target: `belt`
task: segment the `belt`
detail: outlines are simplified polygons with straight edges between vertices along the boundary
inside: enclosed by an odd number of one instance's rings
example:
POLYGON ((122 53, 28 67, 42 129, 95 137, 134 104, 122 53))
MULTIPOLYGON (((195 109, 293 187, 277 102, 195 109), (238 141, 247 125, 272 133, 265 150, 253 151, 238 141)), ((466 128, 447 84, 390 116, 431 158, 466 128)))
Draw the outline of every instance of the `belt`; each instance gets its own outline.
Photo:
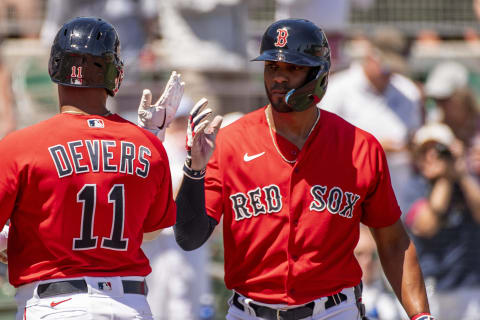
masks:
MULTIPOLYGON (((260 305, 250 302, 249 305, 254 311, 256 316, 262 318, 269 320, 290 320, 301 319, 312 316, 315 305, 315 302, 310 302, 310 303, 294 308, 284 310, 272 308, 266 306, 260 305)), ((347 299, 346 295, 340 292, 340 293, 335 294, 327 297, 327 300, 325 301, 324 308, 327 309, 339 304, 347 299)), ((239 309, 245 312, 245 307, 237 300, 241 297, 239 294, 235 292, 233 298, 233 305, 239 309)))
MULTIPOLYGON (((37 289, 37 293, 40 298, 45 298, 54 296, 62 294, 81 293, 88 293, 88 287, 86 281, 78 279, 80 280, 69 280, 45 283, 38 285, 37 289)), ((147 295, 148 289, 145 281, 122 280, 123 289, 124 293, 129 294, 138 294, 147 295)), ((110 284, 107 282, 100 282, 99 285, 100 288, 106 290, 110 284)))

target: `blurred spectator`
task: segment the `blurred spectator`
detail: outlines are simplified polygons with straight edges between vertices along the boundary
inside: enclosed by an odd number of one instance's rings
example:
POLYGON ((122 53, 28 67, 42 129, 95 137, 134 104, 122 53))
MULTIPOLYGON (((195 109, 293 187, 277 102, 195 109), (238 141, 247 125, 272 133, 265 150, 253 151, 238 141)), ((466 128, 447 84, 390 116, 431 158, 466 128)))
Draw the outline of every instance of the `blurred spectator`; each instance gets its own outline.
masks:
POLYGON ((454 61, 446 61, 435 66, 432 71, 428 74, 425 86, 425 94, 434 100, 439 108, 437 118, 449 126, 452 130, 457 138, 459 138, 464 144, 469 145, 471 140, 480 129, 480 119, 479 112, 475 96, 469 87, 469 73, 466 67, 459 63, 454 61))
POLYGON ((421 44, 424 45, 436 46, 440 44, 442 40, 440 36, 436 30, 430 29, 422 29, 417 32, 416 41, 421 44))
POLYGON ((427 80, 425 86, 425 91, 426 95, 435 101, 437 108, 429 118, 442 122, 449 126, 456 138, 461 140, 467 151, 469 169, 480 178, 480 114, 475 95, 469 86, 469 73, 466 67, 459 63, 452 61, 447 61, 439 64, 428 74, 427 80))
POLYGON ((364 225, 360 225, 360 234, 358 243, 354 251, 355 256, 359 263, 363 273, 362 277, 363 287, 362 301, 365 305, 366 309, 366 315, 369 320, 398 320, 400 317, 399 312, 393 292, 387 289, 383 280, 381 265, 378 256, 375 242, 368 228, 364 225))
POLYGON ((328 0, 276 0, 276 9, 275 20, 290 18, 301 18, 309 20, 322 28, 327 35, 331 51, 332 70, 338 70, 343 68, 347 62, 345 57, 342 54, 344 41, 349 25, 350 12, 352 6, 360 7, 364 9, 368 8, 375 1, 371 0, 338 0, 334 1, 328 0))
MULTIPOLYGON (((147 278, 149 292, 147 297, 155 320, 212 320, 214 315, 213 297, 211 290, 209 271, 209 243, 196 250, 187 252, 182 250, 176 243, 172 228, 167 228, 156 239, 150 242, 145 242, 142 247, 150 261, 152 272, 147 278)), ((186 156, 185 143, 185 130, 190 109, 193 107, 193 101, 184 96, 177 112, 176 117, 167 129, 164 145, 168 155, 171 169, 173 189, 176 195, 183 174, 182 168, 186 156)))
POLYGON ((170 67, 181 72, 186 84, 185 93, 197 102, 201 97, 208 95, 209 107, 224 114, 232 108, 228 100, 239 99, 246 96, 232 91, 231 86, 225 87, 225 83, 244 79, 247 63, 247 39, 248 5, 247 1, 235 0, 161 0, 159 4, 159 22, 162 39, 157 47, 161 61, 170 67))
POLYGON ((159 2, 161 19, 159 20, 162 37, 162 49, 167 63, 175 68, 212 71, 219 70, 234 70, 239 71, 245 68, 247 59, 245 43, 247 42, 246 27, 248 14, 246 2, 238 0, 205 0, 201 1, 189 0, 163 0, 159 2))
POLYGON ((468 165, 470 169, 477 177, 480 176, 480 135, 477 134, 475 138, 473 139, 472 140, 471 145, 467 152, 468 160, 468 165))
POLYGON ((335 1, 325 0, 277 0, 276 15, 275 20, 290 18, 303 18, 311 21, 322 28, 327 35, 331 50, 332 70, 338 70, 338 67, 345 63, 345 59, 341 56, 343 43, 345 36, 345 31, 348 26, 351 0, 339 0, 335 1))
POLYGON ((472 1, 474 12, 478 20, 479 19, 480 21, 480 0, 474 0, 472 1))
POLYGON ((16 125, 16 122, 14 114, 14 103, 12 98, 11 79, 10 74, 6 65, 2 61, 0 56, 0 139, 7 134, 15 129, 16 125))
POLYGON ((383 28, 376 31, 370 39, 365 55, 360 62, 354 62, 348 69, 332 75, 329 81, 329 87, 325 96, 320 103, 320 107, 333 112, 355 125, 373 134, 381 143, 386 153, 390 171, 393 187, 402 212, 406 212, 417 196, 416 189, 407 146, 414 131, 422 125, 421 98, 420 91, 414 82, 402 74, 408 72, 407 56, 409 51, 409 46, 403 35, 397 29, 383 28))
POLYGON ((428 195, 416 202, 406 216, 406 224, 411 230, 426 283, 432 313, 436 314, 439 319, 479 319, 480 309, 480 242, 480 185, 478 180, 468 172, 461 141, 455 139, 454 134, 446 124, 432 123, 421 128, 414 136, 414 148, 415 162, 420 174, 426 179, 429 185, 428 195))
POLYGON ((10 38, 37 38, 41 24, 43 15, 42 14, 42 1, 36 0, 24 0, 20 1, 16 0, 2 0, 0 3, 0 34, 3 34, 10 38))

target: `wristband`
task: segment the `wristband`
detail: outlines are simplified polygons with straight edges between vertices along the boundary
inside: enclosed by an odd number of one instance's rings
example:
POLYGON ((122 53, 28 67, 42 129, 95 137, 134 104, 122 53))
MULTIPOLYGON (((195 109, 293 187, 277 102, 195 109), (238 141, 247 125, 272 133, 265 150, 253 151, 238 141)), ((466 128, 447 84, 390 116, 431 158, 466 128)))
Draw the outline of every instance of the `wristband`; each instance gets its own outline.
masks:
POLYGON ((416 315, 415 315, 409 319, 413 320, 435 320, 435 318, 429 313, 420 313, 416 315))
POLYGON ((206 168, 204 168, 200 170, 195 170, 191 169, 190 165, 189 165, 188 161, 185 161, 183 168, 184 174, 185 175, 190 178, 196 180, 200 180, 204 178, 205 176, 206 168))

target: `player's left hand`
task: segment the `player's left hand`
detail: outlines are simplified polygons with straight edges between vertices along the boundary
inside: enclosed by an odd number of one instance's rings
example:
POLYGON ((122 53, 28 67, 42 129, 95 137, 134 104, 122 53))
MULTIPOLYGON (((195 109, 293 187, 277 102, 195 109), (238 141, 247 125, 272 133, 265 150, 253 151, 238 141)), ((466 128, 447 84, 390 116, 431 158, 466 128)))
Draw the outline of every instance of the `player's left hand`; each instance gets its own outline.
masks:
POLYGON ((211 109, 206 107, 208 101, 205 97, 199 100, 192 109, 188 121, 186 146, 187 154, 187 163, 190 169, 198 171, 203 170, 206 166, 212 154, 215 147, 215 140, 223 119, 223 117, 217 115, 213 120, 209 119, 212 113, 211 109))
POLYGON ((152 92, 148 89, 144 89, 138 110, 138 125, 152 132, 162 141, 165 139, 165 130, 174 118, 184 92, 185 83, 181 81, 181 75, 173 71, 163 93, 159 99, 155 104, 151 105, 152 97, 152 92))

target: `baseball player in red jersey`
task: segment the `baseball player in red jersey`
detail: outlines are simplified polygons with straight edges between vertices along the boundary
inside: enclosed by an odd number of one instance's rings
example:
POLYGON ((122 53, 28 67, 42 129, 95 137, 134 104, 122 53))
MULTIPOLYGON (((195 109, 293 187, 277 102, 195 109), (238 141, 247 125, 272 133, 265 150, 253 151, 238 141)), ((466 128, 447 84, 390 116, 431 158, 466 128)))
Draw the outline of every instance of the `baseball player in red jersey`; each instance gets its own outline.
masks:
MULTIPOLYGON (((75 18, 61 27, 53 44, 49 64, 49 75, 58 85, 60 113, 43 122, 11 134, 0 141, 0 192, 0 223, 11 222, 8 240, 9 280, 17 289, 18 319, 153 319, 146 299, 147 289, 144 278, 151 270, 148 260, 140 248, 144 235, 153 237, 160 229, 174 225, 176 208, 172 193, 170 171, 167 156, 161 142, 151 133, 108 111, 105 106, 108 95, 115 96, 123 76, 123 65, 119 55, 119 40, 115 29, 107 22, 97 18, 75 18)), ((184 89, 175 73, 168 85, 171 105, 167 106, 174 114, 184 89)), ((141 106, 148 111, 150 100, 143 99, 141 106)))
POLYGON ((330 51, 324 32, 308 20, 288 19, 273 23, 264 33, 259 57, 253 60, 265 62, 264 77, 266 91, 271 104, 250 113, 216 133, 219 119, 207 124, 206 129, 199 129, 198 110, 194 108, 188 131, 195 133, 188 146, 191 154, 184 167, 185 174, 177 199, 177 221, 174 227, 177 241, 182 248, 190 250, 200 246, 209 236, 223 215, 223 231, 225 254, 225 284, 234 291, 226 320, 271 319, 360 319, 364 317, 364 307, 361 302, 361 270, 353 252, 358 241, 360 223, 369 226, 376 240, 383 269, 402 305, 412 319, 431 319, 422 276, 417 260, 415 249, 399 220, 401 213, 392 189, 385 155, 378 141, 370 134, 357 128, 335 115, 316 107, 327 87, 330 64, 330 51))

